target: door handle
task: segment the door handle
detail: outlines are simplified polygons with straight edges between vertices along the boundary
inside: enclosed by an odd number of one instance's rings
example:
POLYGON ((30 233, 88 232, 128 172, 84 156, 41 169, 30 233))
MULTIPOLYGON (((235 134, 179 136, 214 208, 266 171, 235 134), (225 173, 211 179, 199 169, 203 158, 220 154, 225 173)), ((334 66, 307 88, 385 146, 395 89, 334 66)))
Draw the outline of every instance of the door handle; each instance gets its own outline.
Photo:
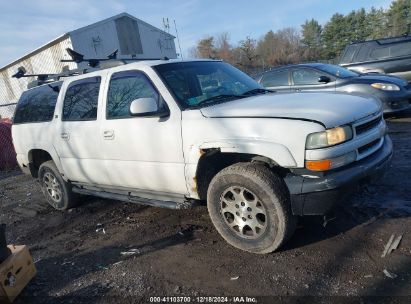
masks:
POLYGON ((67 140, 69 139, 69 134, 67 133, 61 133, 61 138, 67 140))
POLYGON ((301 89, 297 89, 299 88, 293 90, 297 91, 295 92, 301 92, 301 89))
POLYGON ((107 130, 103 131, 103 138, 107 140, 114 139, 114 130, 107 130))

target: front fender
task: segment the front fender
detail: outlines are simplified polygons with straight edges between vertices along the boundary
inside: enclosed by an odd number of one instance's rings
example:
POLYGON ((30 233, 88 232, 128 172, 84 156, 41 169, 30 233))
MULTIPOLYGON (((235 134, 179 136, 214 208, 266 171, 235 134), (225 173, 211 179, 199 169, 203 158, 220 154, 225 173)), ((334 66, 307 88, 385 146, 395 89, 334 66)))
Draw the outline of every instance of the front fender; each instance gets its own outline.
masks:
POLYGON ((252 154, 265 157, 270 159, 281 167, 296 167, 297 163, 288 148, 280 144, 262 140, 248 139, 233 139, 229 140, 210 142, 205 142, 201 144, 191 146, 185 169, 186 181, 190 197, 199 199, 197 191, 196 178, 197 167, 204 150, 211 149, 218 149, 223 153, 233 153, 252 154))

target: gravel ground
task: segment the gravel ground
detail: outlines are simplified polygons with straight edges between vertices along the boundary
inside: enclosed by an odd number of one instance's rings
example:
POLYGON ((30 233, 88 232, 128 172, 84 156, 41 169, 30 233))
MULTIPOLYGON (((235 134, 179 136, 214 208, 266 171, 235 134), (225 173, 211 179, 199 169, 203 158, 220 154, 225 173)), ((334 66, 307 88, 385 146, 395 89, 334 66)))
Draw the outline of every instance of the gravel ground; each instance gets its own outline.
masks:
MULTIPOLYGON (((85 197, 82 206, 67 212, 55 211, 45 203, 36 181, 15 171, 0 174, 0 222, 8 224, 8 243, 28 245, 39 272, 14 303, 148 303, 150 296, 202 296, 247 296, 251 297, 270 296, 397 296, 389 300, 411 303, 411 295, 411 117, 389 118, 389 126, 395 149, 392 165, 384 177, 341 204, 337 211, 337 217, 324 227, 322 218, 312 217, 301 220, 295 235, 281 251, 267 255, 255 255, 240 251, 228 245, 213 228, 205 207, 176 211, 85 197), (385 258, 381 258, 384 247, 392 234, 403 235, 399 248, 385 258), (383 273, 384 269, 395 275, 394 280, 383 273)), ((260 298, 259 303, 273 300, 268 298, 260 298)), ((387 299, 378 297, 371 302, 387 299)), ((304 298, 318 302, 315 298, 304 298)), ((298 299, 292 297, 278 299, 298 299)))

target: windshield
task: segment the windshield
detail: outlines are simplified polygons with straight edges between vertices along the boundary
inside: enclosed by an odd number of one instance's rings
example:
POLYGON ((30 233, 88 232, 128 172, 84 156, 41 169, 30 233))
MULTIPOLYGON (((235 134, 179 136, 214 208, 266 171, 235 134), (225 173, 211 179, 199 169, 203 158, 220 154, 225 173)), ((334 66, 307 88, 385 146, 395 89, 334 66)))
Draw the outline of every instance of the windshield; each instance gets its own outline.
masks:
POLYGON ((340 66, 328 64, 323 64, 317 66, 318 69, 333 75, 340 78, 346 78, 359 76, 359 74, 350 70, 347 69, 340 66))
POLYGON ((154 68, 166 84, 183 108, 195 108, 201 105, 207 104, 208 105, 244 97, 246 94, 251 92, 256 93, 263 92, 261 85, 241 71, 226 63, 217 61, 200 61, 195 62, 181 62, 164 64, 156 66, 154 68))

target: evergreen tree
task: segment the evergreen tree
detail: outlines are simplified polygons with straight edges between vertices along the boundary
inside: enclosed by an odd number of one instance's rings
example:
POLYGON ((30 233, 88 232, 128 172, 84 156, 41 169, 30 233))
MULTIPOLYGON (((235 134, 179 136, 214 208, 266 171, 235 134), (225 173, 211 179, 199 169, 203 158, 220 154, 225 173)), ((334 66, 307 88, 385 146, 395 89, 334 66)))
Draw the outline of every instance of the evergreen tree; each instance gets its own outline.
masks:
POLYGON ((410 34, 411 20, 411 0, 397 0, 392 2, 389 9, 387 13, 388 21, 388 25, 390 29, 390 36, 396 36, 406 34, 410 34))

